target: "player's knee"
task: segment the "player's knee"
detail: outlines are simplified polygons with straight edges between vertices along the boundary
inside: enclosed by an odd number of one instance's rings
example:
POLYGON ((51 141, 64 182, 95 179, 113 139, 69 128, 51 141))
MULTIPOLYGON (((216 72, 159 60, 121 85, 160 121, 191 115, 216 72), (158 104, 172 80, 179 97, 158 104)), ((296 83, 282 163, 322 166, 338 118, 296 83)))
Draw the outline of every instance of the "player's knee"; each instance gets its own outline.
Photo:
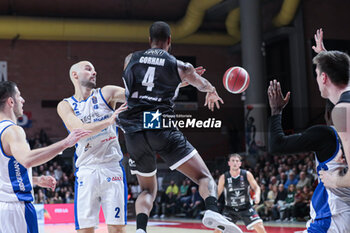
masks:
POLYGON ((199 178, 200 183, 201 182, 212 183, 216 184, 216 183, 212 176, 210 175, 208 176, 203 176, 199 178))
POLYGON ((108 232, 111 233, 126 233, 126 227, 123 225, 108 225, 108 232))
POLYGON ((153 200, 155 200, 157 193, 157 189, 155 188, 144 188, 146 189, 142 189, 141 193, 143 193, 145 195, 151 196, 153 200))

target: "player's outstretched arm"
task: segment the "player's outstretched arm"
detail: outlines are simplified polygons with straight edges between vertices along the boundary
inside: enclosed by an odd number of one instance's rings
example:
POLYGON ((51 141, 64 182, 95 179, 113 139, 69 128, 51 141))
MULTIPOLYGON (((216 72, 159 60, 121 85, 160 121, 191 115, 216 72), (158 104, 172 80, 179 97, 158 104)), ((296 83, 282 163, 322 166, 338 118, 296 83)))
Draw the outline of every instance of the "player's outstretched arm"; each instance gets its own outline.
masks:
MULTIPOLYGON (((200 66, 195 68, 197 74, 201 76, 205 73, 206 69, 204 67, 200 66)), ((180 88, 183 87, 185 87, 189 85, 190 84, 186 81, 183 81, 180 86, 180 88)))
POLYGON ((106 101, 112 106, 116 103, 125 103, 126 100, 125 95, 125 89, 121 87, 112 85, 106 85, 108 86, 104 86, 101 90, 101 92, 106 101))
POLYGON ((81 129, 75 129, 64 139, 49 146, 37 149, 31 150, 30 149, 26 139, 24 130, 20 126, 14 125, 5 130, 2 139, 3 146, 6 154, 14 156, 17 161, 25 167, 27 168, 40 165, 47 162, 53 158, 58 154, 67 148, 74 146, 80 139, 90 134, 92 131, 81 129))
POLYGON ((214 86, 206 79, 199 75, 194 67, 189 63, 185 63, 181 61, 178 60, 177 63, 178 67, 178 71, 182 82, 186 82, 195 87, 200 91, 203 92, 207 92, 207 94, 205 100, 205 106, 209 106, 207 107, 212 111, 214 110, 215 106, 219 109, 220 107, 220 103, 223 104, 223 100, 219 97, 214 86))
POLYGON ((322 28, 317 30, 315 35, 314 36, 315 41, 316 45, 311 47, 313 48, 312 49, 317 53, 319 53, 323 51, 327 51, 324 46, 323 39, 323 32, 322 28))
POLYGON ((63 100, 58 105, 57 110, 58 114, 63 121, 68 130, 71 131, 74 129, 80 128, 91 131, 92 132, 90 136, 98 133, 102 130, 106 128, 114 123, 117 116, 120 112, 125 110, 127 108, 125 104, 121 106, 116 110, 115 111, 112 116, 104 120, 98 122, 88 123, 84 123, 74 114, 73 110, 69 104, 68 102, 63 100))
MULTIPOLYGON (((332 118, 335 128, 336 128, 342 142, 347 163, 348 167, 350 163, 350 122, 348 117, 350 113, 350 108, 349 104, 345 103, 340 103, 335 106, 332 112, 332 118)), ((339 176, 339 173, 337 172, 320 171, 320 177, 325 186, 330 188, 345 187, 350 187, 350 174, 349 170, 344 176, 339 176)))

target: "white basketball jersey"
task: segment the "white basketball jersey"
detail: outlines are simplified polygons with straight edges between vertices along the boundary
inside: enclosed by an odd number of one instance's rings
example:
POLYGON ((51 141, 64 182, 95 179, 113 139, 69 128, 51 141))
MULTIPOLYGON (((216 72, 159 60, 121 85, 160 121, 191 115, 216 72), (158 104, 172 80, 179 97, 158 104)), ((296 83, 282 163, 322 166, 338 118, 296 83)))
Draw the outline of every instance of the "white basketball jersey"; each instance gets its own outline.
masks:
MULTIPOLYGON (((27 169, 23 166, 12 156, 6 155, 3 148, 2 143, 0 145, 1 149, 0 154, 0 202, 11 202, 22 201, 29 202, 33 201, 32 188, 32 175, 31 168, 27 169)), ((0 122, 0 138, 5 130, 12 125, 16 125, 11 121, 5 120, 0 122)))
MULTIPOLYGON (((98 133, 88 138, 82 139, 76 144, 75 163, 76 168, 83 166, 104 164, 114 162, 118 162, 123 158, 118 139, 117 125, 115 123, 109 126, 98 133)), ((69 98, 63 99, 70 104, 76 116, 84 123, 92 123, 104 120, 110 117, 114 111, 108 104, 102 95, 101 89, 93 89, 91 95, 85 100, 78 102, 73 96, 69 98)))
MULTIPOLYGON (((310 214, 312 219, 321 219, 327 217, 333 216, 343 212, 350 211, 350 188, 336 188, 334 189, 326 188, 321 180, 318 177, 318 185, 315 190, 311 201, 310 210, 310 214)), ((342 155, 341 144, 337 132, 333 130, 337 137, 337 149, 333 156, 326 161, 320 162, 316 159, 316 167, 318 175, 321 169, 331 171, 329 172, 339 171, 343 170, 348 165, 341 163, 337 162, 342 155)))

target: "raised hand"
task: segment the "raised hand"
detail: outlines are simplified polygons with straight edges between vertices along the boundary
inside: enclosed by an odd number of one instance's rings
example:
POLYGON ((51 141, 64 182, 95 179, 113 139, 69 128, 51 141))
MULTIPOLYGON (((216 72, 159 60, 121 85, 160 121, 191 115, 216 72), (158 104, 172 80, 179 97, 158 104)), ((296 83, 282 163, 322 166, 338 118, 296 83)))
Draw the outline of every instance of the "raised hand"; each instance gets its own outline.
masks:
POLYGON ((316 44, 316 46, 312 46, 312 48, 317 54, 323 51, 327 51, 326 50, 323 43, 323 32, 322 27, 320 30, 319 28, 314 36, 316 44))
POLYGON ((280 114, 285 106, 288 104, 290 97, 290 92, 287 93, 285 98, 282 93, 280 83, 276 81, 278 80, 272 80, 274 81, 270 81, 270 84, 268 88, 268 93, 269 103, 271 110, 271 114, 274 115, 280 114))

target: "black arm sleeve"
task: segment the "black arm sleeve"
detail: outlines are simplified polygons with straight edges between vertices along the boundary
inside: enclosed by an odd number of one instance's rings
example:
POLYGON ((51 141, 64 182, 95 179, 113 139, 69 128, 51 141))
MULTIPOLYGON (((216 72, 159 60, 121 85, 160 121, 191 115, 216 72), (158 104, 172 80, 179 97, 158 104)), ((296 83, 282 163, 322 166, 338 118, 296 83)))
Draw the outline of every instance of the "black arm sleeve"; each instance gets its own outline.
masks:
POLYGON ((321 162, 325 161, 329 158, 335 153, 337 146, 337 137, 335 133, 331 127, 323 125, 319 125, 311 127, 307 129, 303 132, 299 134, 295 134, 287 136, 284 134, 281 123, 282 115, 273 115, 269 120, 269 129, 268 136, 269 140, 268 147, 270 153, 275 153, 284 154, 293 153, 308 152, 312 151, 316 153, 317 159, 321 162))

